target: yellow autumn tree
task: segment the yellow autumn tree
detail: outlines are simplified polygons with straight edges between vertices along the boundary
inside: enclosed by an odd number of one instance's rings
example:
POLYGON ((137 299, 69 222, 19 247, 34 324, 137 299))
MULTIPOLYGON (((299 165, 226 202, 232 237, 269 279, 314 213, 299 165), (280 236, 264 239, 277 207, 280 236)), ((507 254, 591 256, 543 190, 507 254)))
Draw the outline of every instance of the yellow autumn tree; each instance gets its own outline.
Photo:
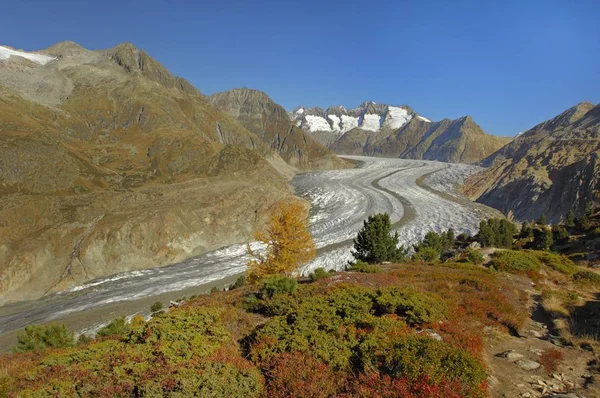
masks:
POLYGON ((247 250, 252 259, 249 261, 247 275, 249 283, 254 283, 268 275, 277 274, 285 274, 289 275, 294 271, 314 258, 316 253, 315 245, 309 231, 309 227, 304 208, 301 203, 297 202, 281 202, 277 203, 270 219, 265 228, 255 232, 254 239, 265 244, 267 249, 263 252, 255 251, 248 245, 247 250))

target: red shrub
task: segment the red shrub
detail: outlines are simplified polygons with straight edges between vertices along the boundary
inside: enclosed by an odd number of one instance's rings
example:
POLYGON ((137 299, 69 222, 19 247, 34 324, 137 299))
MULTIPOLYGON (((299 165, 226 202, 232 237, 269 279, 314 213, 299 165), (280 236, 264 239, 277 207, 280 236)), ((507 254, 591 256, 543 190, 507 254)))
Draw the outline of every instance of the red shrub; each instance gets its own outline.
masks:
POLYGON ((558 366, 563 362, 564 358, 562 351, 555 349, 546 350, 541 356, 540 361, 541 365, 543 366, 547 373, 553 373, 558 370, 558 366))
POLYGON ((462 389, 459 383, 443 382, 437 384, 433 383, 426 377, 422 377, 415 381, 411 381, 405 378, 395 379, 387 375, 377 373, 362 374, 350 382, 347 397, 370 398, 394 398, 398 397, 409 398, 460 398, 465 395, 461 393, 462 389))
POLYGON ((267 382, 267 397, 288 397, 307 398, 328 397, 336 395, 338 390, 340 377, 335 374, 328 366, 318 361, 308 354, 304 353, 297 352, 293 353, 284 353, 273 356, 268 365, 266 370, 267 382))

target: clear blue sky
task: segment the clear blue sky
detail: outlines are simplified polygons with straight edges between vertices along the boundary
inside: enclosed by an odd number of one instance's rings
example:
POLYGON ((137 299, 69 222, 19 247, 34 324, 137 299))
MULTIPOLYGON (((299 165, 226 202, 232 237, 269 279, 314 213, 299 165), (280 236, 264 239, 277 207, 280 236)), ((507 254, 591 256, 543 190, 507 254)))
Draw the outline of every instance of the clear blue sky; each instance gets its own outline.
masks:
POLYGON ((28 50, 43 49, 59 41, 72 40, 90 49, 108 48, 125 41, 134 43, 164 64, 172 73, 184 77, 206 94, 243 86, 260 89, 289 110, 299 105, 324 107, 336 104, 353 107, 367 100, 392 104, 407 104, 423 115, 435 120, 469 114, 489 133, 512 136, 582 101, 600 102, 600 0, 556 1, 552 0, 526 1, 351 1, 213 1, 49 1, 5 0, 1 6, 0 43, 28 50))

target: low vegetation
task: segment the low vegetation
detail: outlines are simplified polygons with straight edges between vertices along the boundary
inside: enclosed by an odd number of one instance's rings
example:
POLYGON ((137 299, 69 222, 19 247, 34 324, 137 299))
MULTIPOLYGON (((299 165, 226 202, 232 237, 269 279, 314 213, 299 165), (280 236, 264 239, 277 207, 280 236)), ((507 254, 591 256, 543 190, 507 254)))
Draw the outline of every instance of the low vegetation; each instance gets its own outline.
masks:
MULTIPOLYGON (((242 276, 225 293, 200 295, 164 312, 156 303, 152 306, 153 316, 148 322, 139 315, 128 322, 123 318, 117 318, 100 330, 95 338, 74 342, 73 335, 62 326, 30 326, 20 334, 16 354, 0 357, 0 396, 92 396, 329 397, 485 397, 488 393, 484 348, 484 330, 516 334, 529 319, 529 292, 511 282, 505 273, 517 274, 543 286, 539 302, 563 338, 577 344, 573 322, 585 296, 597 291, 600 275, 563 254, 546 250, 532 250, 536 234, 510 227, 505 221, 485 221, 484 232, 474 237, 462 235, 455 239, 453 230, 427 234, 422 242, 415 246, 413 260, 406 260, 404 248, 391 249, 398 237, 390 235, 385 217, 372 216, 364 223, 362 238, 355 239, 355 262, 347 266, 348 272, 331 273, 319 267, 306 278, 296 279, 286 267, 277 272, 258 260, 248 273, 249 285, 242 276), (484 246, 493 244, 500 246, 480 251, 476 244, 484 246), (385 262, 394 258, 404 258, 401 264, 385 262)), ((561 349, 542 351, 539 361, 547 374, 558 372, 565 359, 561 349)), ((279 264, 275 248, 262 259, 279 264)), ((556 228, 537 222, 531 231, 556 228)))

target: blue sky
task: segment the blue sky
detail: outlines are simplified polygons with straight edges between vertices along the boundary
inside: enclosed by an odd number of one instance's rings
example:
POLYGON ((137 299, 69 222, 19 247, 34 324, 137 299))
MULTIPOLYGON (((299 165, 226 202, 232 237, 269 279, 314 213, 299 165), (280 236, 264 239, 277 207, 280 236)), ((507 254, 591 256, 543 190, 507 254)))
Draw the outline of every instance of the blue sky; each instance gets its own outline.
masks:
POLYGON ((367 100, 398 105, 406 104, 430 119, 454 118, 469 114, 489 133, 513 136, 583 100, 600 103, 600 0, 559 1, 364 1, 157 1, 30 1, 4 0, 2 6, 2 22, 0 26, 0 43, 28 50, 43 49, 59 41, 72 40, 90 49, 108 48, 127 40, 144 49, 176 75, 184 77, 206 94, 243 86, 260 89, 289 110, 299 105, 324 107, 337 104, 352 108, 367 100))

